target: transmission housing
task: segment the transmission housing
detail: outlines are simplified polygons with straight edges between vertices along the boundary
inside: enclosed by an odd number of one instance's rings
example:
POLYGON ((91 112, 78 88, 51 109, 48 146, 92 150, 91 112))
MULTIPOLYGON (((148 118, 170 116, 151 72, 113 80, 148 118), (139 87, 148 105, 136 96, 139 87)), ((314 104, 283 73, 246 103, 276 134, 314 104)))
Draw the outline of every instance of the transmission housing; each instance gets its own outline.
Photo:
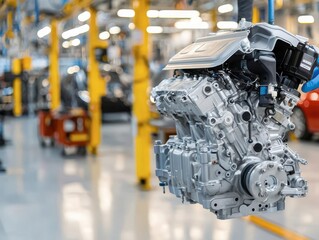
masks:
POLYGON ((308 163, 290 149, 284 141, 288 131, 294 130, 294 125, 289 119, 300 95, 297 90, 299 85, 311 78, 318 55, 318 49, 308 44, 307 39, 293 35, 280 27, 263 23, 253 25, 246 22, 241 22, 238 29, 209 35, 186 47, 172 58, 166 67, 167 70, 174 70, 174 76, 164 80, 151 91, 159 113, 175 120, 177 135, 171 136, 165 144, 157 140, 154 147, 156 159, 156 174, 160 182, 160 186, 168 186, 170 192, 190 203, 198 203, 216 214, 219 219, 227 219, 268 212, 274 212, 285 209, 285 197, 304 197, 307 192, 307 181, 301 177, 300 164, 308 163))

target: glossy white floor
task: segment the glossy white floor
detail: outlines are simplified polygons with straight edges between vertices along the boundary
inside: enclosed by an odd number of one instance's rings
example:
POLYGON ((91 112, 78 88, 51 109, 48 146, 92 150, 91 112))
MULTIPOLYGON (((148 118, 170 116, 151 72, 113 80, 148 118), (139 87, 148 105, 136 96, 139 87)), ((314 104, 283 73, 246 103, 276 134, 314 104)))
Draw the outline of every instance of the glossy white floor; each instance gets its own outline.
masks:
MULTIPOLYGON (((7 174, 0 175, 0 239, 23 240, 113 240, 121 239, 126 240, 205 239, 224 240, 233 239, 258 240, 281 239, 251 223, 241 219, 223 221, 217 220, 215 216, 198 205, 192 205, 182 204, 180 200, 169 194, 162 194, 161 188, 157 187, 157 179, 153 178, 154 190, 147 192, 142 192, 135 186, 135 173, 132 152, 131 130, 129 123, 111 123, 103 126, 103 141, 98 158, 89 157, 83 158, 70 157, 63 159, 60 155, 60 149, 40 149, 37 138, 36 119, 32 118, 23 118, 19 119, 9 119, 6 123, 6 137, 12 140, 12 144, 0 150, 0 156, 8 170, 7 174)), ((319 192, 319 161, 318 142, 302 143, 289 143, 293 149, 298 150, 303 157, 309 160, 309 165, 303 168, 303 174, 309 182, 310 192, 307 198, 301 199, 287 199, 286 211, 263 216, 265 218, 287 228, 314 239, 319 239, 319 210, 318 206, 319 192)))

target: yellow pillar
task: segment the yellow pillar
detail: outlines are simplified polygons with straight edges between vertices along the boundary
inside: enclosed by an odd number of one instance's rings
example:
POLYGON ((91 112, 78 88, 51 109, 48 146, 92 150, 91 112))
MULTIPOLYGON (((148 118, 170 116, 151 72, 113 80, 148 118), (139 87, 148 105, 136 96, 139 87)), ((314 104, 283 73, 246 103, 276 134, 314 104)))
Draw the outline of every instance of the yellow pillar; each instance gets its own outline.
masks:
POLYGON ((98 38, 99 34, 99 30, 96 21, 96 16, 97 14, 95 9, 91 8, 89 9, 91 16, 89 23, 90 26, 88 42, 88 54, 89 52, 88 61, 88 87, 90 98, 89 108, 91 119, 90 134, 90 138, 89 151, 93 154, 97 154, 98 147, 101 141, 101 117, 102 119, 101 110, 101 97, 104 93, 105 95, 106 87, 105 81, 101 77, 99 73, 99 64, 95 57, 95 48, 99 46, 99 40, 98 38))
POLYGON ((260 12, 258 7, 254 6, 253 8, 252 21, 254 23, 256 23, 260 22, 260 12))
POLYGON ((22 67, 23 71, 30 71, 32 68, 32 58, 30 56, 26 56, 21 59, 22 63, 22 67))
POLYGON ((134 21, 136 34, 137 40, 133 49, 135 61, 134 66, 133 99, 133 117, 136 129, 135 134, 135 150, 136 172, 138 181, 141 186, 146 189, 150 189, 151 167, 150 163, 151 161, 151 133, 150 118, 151 116, 149 102, 149 98, 150 76, 148 63, 149 55, 149 36, 146 29, 149 25, 149 20, 146 13, 149 7, 149 0, 132 0, 133 6, 135 13, 134 21))
POLYGON ((218 30, 217 26, 218 14, 217 8, 213 8, 215 9, 211 10, 211 15, 212 27, 211 31, 212 29, 212 32, 217 32, 218 30))
POLYGON ((55 19, 51 19, 51 40, 49 52, 49 79, 50 83, 51 101, 51 110, 55 110, 59 108, 60 106, 60 89, 59 68, 59 44, 58 25, 58 21, 55 19))
POLYGON ((14 38, 13 25, 14 18, 14 14, 12 10, 9 10, 7 13, 7 30, 6 35, 5 33, 6 38, 10 39, 14 38))
POLYGON ((21 73, 22 69, 21 64, 21 60, 16 58, 12 60, 12 71, 16 76, 13 82, 13 92, 14 106, 13 110, 14 116, 16 116, 17 117, 22 115, 22 90, 21 73))

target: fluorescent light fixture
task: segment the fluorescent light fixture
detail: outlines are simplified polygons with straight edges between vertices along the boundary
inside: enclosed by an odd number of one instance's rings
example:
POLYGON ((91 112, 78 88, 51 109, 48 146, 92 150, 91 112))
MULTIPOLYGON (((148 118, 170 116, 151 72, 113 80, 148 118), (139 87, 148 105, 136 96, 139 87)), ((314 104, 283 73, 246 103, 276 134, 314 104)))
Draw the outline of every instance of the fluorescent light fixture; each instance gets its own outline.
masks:
MULTIPOLYGON (((191 18, 200 16, 200 15, 199 11, 195 10, 149 10, 147 12, 147 17, 152 18, 191 18)), ((117 15, 120 17, 124 17, 131 18, 135 16, 135 11, 132 9, 120 9, 119 11, 118 9, 117 15)))
POLYGON ((233 5, 231 4, 224 4, 226 5, 222 5, 218 7, 218 12, 221 13, 225 13, 233 11, 233 5))
POLYGON ((89 11, 84 11, 86 12, 82 12, 82 13, 78 15, 78 20, 82 22, 84 22, 90 19, 91 15, 89 11))
POLYGON ((65 41, 62 43, 62 47, 65 48, 69 48, 70 46, 70 41, 65 41))
POLYGON ((106 40, 110 38, 110 33, 107 31, 103 31, 105 32, 102 32, 99 34, 99 38, 102 40, 106 40))
POLYGON ((206 22, 190 21, 177 21, 175 24, 175 28, 180 29, 209 29, 209 24, 206 22))
POLYGON ((157 10, 148 10, 147 13, 147 17, 152 18, 158 18, 159 16, 159 11, 157 10))
POLYGON ((196 23, 201 22, 202 22, 202 18, 200 17, 194 17, 189 20, 192 22, 198 22, 196 23))
POLYGON ((130 30, 134 30, 135 28, 135 24, 133 23, 129 23, 128 27, 130 30))
POLYGON ((116 26, 114 26, 110 28, 109 31, 110 34, 117 34, 121 32, 121 31, 120 27, 116 26))
POLYGON ((86 24, 81 26, 80 26, 66 31, 62 33, 62 38, 64 39, 68 39, 72 37, 75 37, 79 35, 89 31, 90 28, 88 24, 86 24))
POLYGON ((45 27, 41 29, 37 32, 37 36, 40 38, 42 38, 51 33, 51 28, 48 26, 45 27))
POLYGON ((81 43, 80 39, 76 38, 76 39, 71 40, 71 45, 74 46, 79 46, 81 43))
POLYGON ((314 23, 314 17, 311 15, 303 15, 298 17, 298 22, 302 24, 309 24, 314 23))
POLYGON ((199 11, 193 10, 160 10, 159 13, 159 18, 188 18, 199 17, 200 15, 199 11))
POLYGON ((73 74, 80 71, 80 67, 77 65, 73 65, 75 66, 72 66, 67 69, 67 73, 69 74, 73 74))
POLYGON ((132 9, 119 9, 117 13, 118 17, 131 18, 135 16, 135 11, 132 9))
POLYGON ((151 34, 158 34, 163 32, 163 27, 159 26, 148 26, 147 28, 147 32, 151 34))
POLYGON ((236 29, 238 27, 238 23, 233 21, 221 21, 217 22, 217 27, 220 29, 236 29))

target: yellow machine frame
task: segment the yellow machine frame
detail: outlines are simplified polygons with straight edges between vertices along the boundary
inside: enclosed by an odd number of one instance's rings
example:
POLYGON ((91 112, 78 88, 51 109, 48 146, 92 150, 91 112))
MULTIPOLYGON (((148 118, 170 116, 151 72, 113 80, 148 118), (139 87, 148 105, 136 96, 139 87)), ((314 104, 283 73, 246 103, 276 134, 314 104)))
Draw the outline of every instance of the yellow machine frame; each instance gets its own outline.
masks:
POLYGON ((133 50, 135 60, 134 67, 134 71, 133 94, 134 98, 133 105, 133 116, 135 127, 135 150, 136 172, 139 184, 145 189, 149 189, 151 185, 150 183, 151 175, 151 128, 150 123, 151 115, 149 102, 149 98, 150 76, 148 58, 149 60, 149 35, 146 30, 149 25, 149 20, 147 16, 147 11, 149 8, 149 0, 133 0, 132 2, 135 12, 134 23, 136 36, 140 36, 139 42, 135 42, 133 50))

